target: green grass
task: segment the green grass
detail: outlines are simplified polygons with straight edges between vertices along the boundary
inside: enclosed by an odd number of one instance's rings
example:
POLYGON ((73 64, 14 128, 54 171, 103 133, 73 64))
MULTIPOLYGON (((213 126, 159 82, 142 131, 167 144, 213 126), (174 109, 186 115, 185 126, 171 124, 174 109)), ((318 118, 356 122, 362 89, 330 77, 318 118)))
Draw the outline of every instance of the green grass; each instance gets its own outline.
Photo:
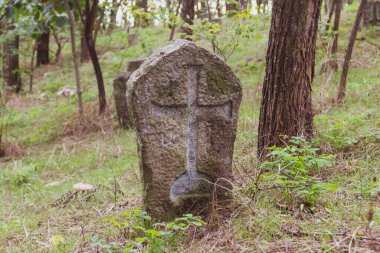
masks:
MULTIPOLYGON (((372 232, 374 236, 380 236, 380 209, 373 195, 379 189, 380 155, 380 74, 379 51, 364 41, 357 41, 353 58, 354 62, 349 74, 347 98, 344 105, 338 108, 331 103, 338 84, 340 73, 331 75, 317 73, 313 89, 314 107, 317 113, 314 118, 315 136, 312 141, 324 152, 337 155, 334 167, 324 172, 332 188, 322 192, 316 203, 308 212, 301 210, 299 203, 292 198, 292 192, 288 190, 273 190, 259 191, 253 199, 249 193, 250 178, 257 174, 259 165, 255 155, 261 88, 265 72, 265 57, 269 26, 268 18, 262 17, 255 33, 262 35, 241 40, 239 47, 228 62, 237 73, 243 85, 243 96, 234 159, 235 189, 236 193, 234 215, 220 223, 217 228, 201 231, 205 236, 190 234, 185 242, 175 245, 167 251, 186 252, 215 251, 219 252, 246 251, 284 251, 286 245, 295 251, 326 251, 341 241, 339 251, 348 247, 352 237, 342 240, 356 231, 356 235, 368 236, 365 231, 367 214, 372 202, 374 209, 372 232)), ((14 105, 8 108, 6 119, 7 125, 6 140, 23 146, 25 154, 21 157, 10 157, 0 160, 0 252, 66 252, 82 249, 86 251, 94 250, 89 241, 93 235, 98 235, 108 243, 123 240, 117 229, 103 222, 103 218, 118 216, 126 210, 141 206, 141 186, 136 142, 134 132, 118 129, 115 119, 102 131, 92 131, 76 135, 63 135, 63 130, 76 112, 76 99, 56 96, 56 92, 66 86, 75 87, 69 44, 64 47, 62 66, 53 65, 35 70, 34 94, 12 99, 14 105), (79 182, 87 182, 97 187, 97 191, 90 196, 77 196, 66 205, 61 204, 73 191, 73 185, 79 182), (64 241, 59 247, 49 240, 55 236, 63 237, 64 241)), ((132 31, 139 34, 138 44, 126 48, 127 39, 124 31, 115 31, 112 35, 100 34, 97 43, 110 110, 113 115, 112 94, 112 78, 124 69, 128 60, 144 57, 167 42, 168 30, 160 27, 152 27, 142 30, 132 31)), ((96 82, 91 63, 83 63, 80 68, 84 97, 89 115, 96 111, 97 97, 96 82)), ((344 14, 339 56, 343 56, 349 29, 356 9, 356 5, 346 8, 344 14)), ((326 52, 318 41, 316 69, 325 61, 326 52)), ((380 44, 376 30, 370 29, 361 31, 360 36, 365 36, 380 44)), ((369 244, 361 240, 356 243, 363 249, 370 248, 369 244)), ((200 44, 210 48, 207 42, 201 40, 200 44)))

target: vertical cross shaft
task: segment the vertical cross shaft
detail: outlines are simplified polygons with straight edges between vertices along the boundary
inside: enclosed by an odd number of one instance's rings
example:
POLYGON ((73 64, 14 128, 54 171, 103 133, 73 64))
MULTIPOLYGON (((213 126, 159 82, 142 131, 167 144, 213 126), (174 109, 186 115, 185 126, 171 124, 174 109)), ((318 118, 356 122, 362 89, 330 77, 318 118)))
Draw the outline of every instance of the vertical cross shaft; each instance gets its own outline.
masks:
POLYGON ((187 70, 188 78, 188 99, 187 108, 188 114, 187 112, 188 118, 188 137, 187 160, 187 164, 186 168, 191 177, 196 177, 197 144, 197 103, 198 83, 200 68, 200 66, 192 66, 187 70))

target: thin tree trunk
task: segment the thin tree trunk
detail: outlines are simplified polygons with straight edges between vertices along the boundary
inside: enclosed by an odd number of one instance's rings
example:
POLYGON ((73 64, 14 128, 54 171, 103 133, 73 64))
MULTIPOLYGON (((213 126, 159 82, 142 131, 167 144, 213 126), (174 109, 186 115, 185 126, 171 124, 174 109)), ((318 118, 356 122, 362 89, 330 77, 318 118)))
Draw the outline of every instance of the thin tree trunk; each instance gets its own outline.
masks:
MULTIPOLYGON (((140 27, 138 26, 147 27, 149 25, 149 21, 148 19, 139 17, 137 20, 135 16, 134 27, 140 27)), ((146 0, 136 0, 136 4, 135 4, 138 9, 142 9, 145 12, 147 12, 148 8, 148 1, 146 0)))
POLYGON ((29 93, 32 94, 33 90, 33 81, 34 65, 34 60, 35 54, 37 47, 37 42, 38 44, 37 40, 34 44, 30 65, 30 71, 29 88, 29 93))
POLYGON ((94 70, 97 81, 99 101, 99 114, 104 114, 106 107, 106 96, 103 77, 96 50, 92 30, 93 32, 93 26, 96 15, 97 10, 99 1, 95 0, 92 1, 92 6, 90 9, 90 0, 86 0, 85 13, 85 38, 89 51, 94 70))
POLYGON ((332 18, 332 17, 334 13, 336 2, 338 0, 330 0, 332 1, 331 6, 332 4, 331 8, 329 8, 328 12, 328 16, 326 27, 325 29, 326 31, 330 29, 330 25, 332 18))
POLYGON ((339 29, 340 21, 340 17, 342 4, 342 0, 335 0, 335 13, 333 30, 335 34, 334 33, 333 41, 330 54, 332 58, 330 66, 335 71, 337 71, 339 67, 338 66, 337 58, 338 46, 339 29))
POLYGON ((361 2, 357 12, 356 19, 351 32, 349 41, 344 61, 342 71, 339 88, 338 87, 337 103, 340 104, 342 103, 345 97, 346 93, 346 87, 347 79, 349 68, 349 64, 351 59, 354 46, 358 30, 359 30, 362 17, 365 7, 367 3, 367 0, 361 0, 361 2))
POLYGON ((266 73, 263 86, 259 125, 258 146, 258 154, 260 157, 267 153, 267 148, 275 145, 280 146, 286 145, 292 136, 304 136, 307 138, 312 135, 312 122, 313 118, 311 98, 312 85, 314 74, 315 54, 317 31, 322 0, 275 0, 273 3, 273 9, 267 57, 266 73))
POLYGON ((38 68, 41 65, 45 65, 49 64, 49 43, 50 31, 47 27, 45 30, 37 40, 37 55, 36 62, 38 68))
POLYGON ((54 63, 56 64, 60 63, 61 59, 61 53, 64 46, 68 40, 69 39, 67 39, 62 42, 60 40, 56 30, 54 29, 52 29, 52 34, 57 46, 57 50, 56 50, 54 63))
MULTIPOLYGON (((172 41, 173 40, 176 26, 174 25, 172 25, 170 35, 169 41, 172 41)), ((175 15, 177 16, 179 15, 179 11, 182 3, 182 0, 179 0, 175 15)))
POLYGON ((222 8, 220 4, 220 0, 216 0, 216 6, 217 14, 219 18, 222 16, 222 8))
MULTIPOLYGON (((212 17, 210 7, 209 0, 205 0, 206 2, 207 9, 208 19, 211 22, 212 21, 212 17)), ((211 44, 212 46, 213 52, 216 52, 216 48, 215 41, 213 40, 211 40, 211 44)))
POLYGON ((118 0, 112 0, 112 6, 110 14, 110 23, 108 29, 109 27, 109 33, 113 33, 112 32, 116 26, 116 21, 117 13, 119 8, 119 4, 118 0))
POLYGON ((80 82, 80 75, 76 51, 75 42, 75 33, 74 29, 75 27, 73 14, 69 7, 68 0, 64 0, 64 4, 69 17, 70 27, 71 46, 73 59, 75 75, 76 85, 76 91, 78 98, 78 109, 81 119, 83 114, 83 113, 82 92, 80 82))
POLYGON ((257 10, 258 13, 261 13, 261 10, 262 0, 256 0, 257 10))
MULTIPOLYGON (((12 40, 6 41, 3 45, 3 75, 5 87, 9 88, 13 92, 18 93, 22 90, 22 83, 19 64, 19 52, 18 54, 19 46, 19 37, 17 34, 12 40)), ((9 24, 5 24, 5 30, 11 30, 13 26, 9 24)))
MULTIPOLYGON (((182 0, 181 17, 184 22, 185 23, 189 25, 193 25, 194 17, 194 0, 182 0)), ((181 32, 187 35, 181 37, 191 40, 191 38, 189 38, 193 33, 192 29, 188 27, 184 26, 181 27, 181 32)))

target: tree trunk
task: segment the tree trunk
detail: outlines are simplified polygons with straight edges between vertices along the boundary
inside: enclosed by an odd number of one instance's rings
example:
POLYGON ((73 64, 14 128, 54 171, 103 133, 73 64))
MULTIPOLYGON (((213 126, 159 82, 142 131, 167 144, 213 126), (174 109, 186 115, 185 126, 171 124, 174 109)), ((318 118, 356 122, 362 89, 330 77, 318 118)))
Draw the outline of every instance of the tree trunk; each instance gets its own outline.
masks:
POLYGON ((256 0, 257 10, 258 13, 261 13, 261 6, 263 1, 261 0, 256 0))
POLYGON ((109 29, 109 33, 112 33, 113 29, 116 27, 116 21, 117 13, 119 9, 119 4, 118 0, 112 0, 112 6, 110 14, 110 20, 109 29))
POLYGON ((240 6, 241 4, 240 9, 243 10, 248 8, 248 0, 239 0, 240 6))
POLYGON ((326 0, 325 3, 325 10, 328 15, 330 13, 333 12, 334 8, 334 1, 336 0, 326 0))
POLYGON ((234 15, 234 13, 237 9, 237 5, 234 3, 226 3, 226 12, 229 14, 226 14, 230 17, 234 15))
POLYGON ((46 29, 37 40, 37 55, 36 62, 38 68, 41 65, 45 65, 49 64, 49 42, 50 32, 48 28, 46 28, 46 29))
POLYGON ((75 26, 74 19, 72 11, 69 6, 68 1, 69 0, 64 0, 64 2, 65 8, 69 18, 70 28, 71 45, 73 61, 74 65, 75 76, 76 84, 76 91, 78 98, 78 111, 82 119, 83 109, 82 96, 82 92, 80 82, 80 75, 77 56, 76 52, 75 39, 75 29, 74 31, 75 26))
POLYGON ((61 61, 61 54, 64 43, 61 42, 59 38, 59 36, 56 30, 54 29, 52 29, 52 34, 54 39, 57 46, 57 48, 56 50, 54 63, 57 64, 59 64, 61 61))
MULTIPOLYGON (((18 93, 22 90, 22 83, 19 65, 19 52, 18 54, 19 46, 19 37, 18 35, 14 38, 5 42, 3 45, 3 72, 4 84, 7 89, 13 92, 18 93)), ((12 25, 6 24, 4 29, 8 30, 12 29, 12 25)))
POLYGON ((367 0, 361 0, 361 2, 357 12, 356 19, 351 32, 347 49, 343 65, 340 83, 338 90, 337 100, 338 104, 341 104, 345 98, 346 90, 347 77, 349 69, 349 64, 351 59, 354 46, 358 30, 359 30, 362 17, 364 11, 367 3, 367 0))
POLYGON ((81 49, 80 60, 82 63, 90 60, 90 54, 88 46, 86 41, 85 34, 84 30, 82 31, 81 32, 80 45, 81 49))
POLYGON ((97 81, 99 101, 99 114, 104 113, 106 108, 106 96, 103 77, 96 50, 92 30, 93 32, 93 25, 96 18, 96 14, 98 6, 99 0, 93 0, 91 8, 90 7, 90 0, 86 0, 85 15, 85 38, 89 51, 94 70, 97 81))
POLYGON ((35 53, 37 48, 37 44, 38 42, 37 40, 34 44, 30 65, 30 70, 29 87, 29 93, 32 94, 33 90, 33 81, 34 67, 34 63, 35 53))
MULTIPOLYGON (((184 22, 189 25, 193 25, 194 17, 194 0, 182 0, 181 17, 184 22)), ((188 27, 184 26, 181 27, 181 32, 187 35, 181 37, 185 38, 189 40, 191 40, 192 39, 187 36, 191 36, 193 33, 192 29, 188 27)))
POLYGON ((334 0, 332 0, 332 4, 331 2, 332 5, 330 9, 329 9, 327 22, 326 27, 326 29, 325 27, 326 31, 330 29, 330 25, 332 18, 335 8, 336 1, 334 0))
POLYGON ((295 136, 305 136, 306 138, 312 135, 312 123, 313 115, 312 110, 311 95, 312 85, 314 74, 315 50, 316 45, 317 31, 322 0, 274 0, 269 42, 267 53, 267 60, 266 71, 263 88, 260 114, 258 144, 258 155, 261 156, 267 153, 267 148, 274 145, 283 146, 287 144, 290 137, 295 136))
MULTIPOLYGON (((135 27, 140 27, 138 26, 147 27, 149 24, 149 20, 145 18, 139 17, 135 17, 134 26, 135 27)), ((148 1, 146 0, 136 0, 136 4, 137 9, 141 9, 145 12, 147 12, 148 8, 148 1)))
POLYGON ((342 4, 342 0, 335 0, 335 14, 334 21, 333 30, 335 33, 334 38, 333 36, 333 41, 331 49, 331 55, 333 59, 332 58, 331 64, 331 68, 335 71, 339 70, 338 69, 338 64, 336 55, 338 51, 338 39, 339 33, 340 17, 342 4))
POLYGON ((216 0, 216 5, 217 15, 219 19, 222 15, 222 8, 220 4, 220 0, 216 0))
MULTIPOLYGON (((171 25, 171 30, 170 34, 169 41, 172 41, 173 40, 175 31, 176 25, 171 25)), ((175 16, 177 17, 179 13, 180 8, 182 3, 182 0, 179 0, 178 3, 178 5, 176 9, 175 16)), ((174 21, 173 19, 172 22, 174 21)))

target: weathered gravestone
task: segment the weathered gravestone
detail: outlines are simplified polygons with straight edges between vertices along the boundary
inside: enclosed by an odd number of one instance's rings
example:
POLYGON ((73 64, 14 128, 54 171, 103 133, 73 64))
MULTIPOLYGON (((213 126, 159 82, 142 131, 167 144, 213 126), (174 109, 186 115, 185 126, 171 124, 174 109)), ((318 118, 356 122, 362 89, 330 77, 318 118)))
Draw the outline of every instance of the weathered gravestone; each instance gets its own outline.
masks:
POLYGON ((131 126, 131 121, 129 116, 127 103, 126 96, 126 92, 127 88, 126 83, 134 71, 137 70, 144 60, 143 58, 138 60, 130 61, 127 66, 127 71, 119 74, 115 77, 113 82, 114 92, 115 105, 119 123, 122 127, 126 128, 131 126))
POLYGON ((200 199, 207 200, 213 193, 214 188, 224 196, 226 192, 221 191, 222 187, 214 187, 214 183, 218 180, 217 184, 231 188, 227 181, 219 178, 232 179, 232 160, 239 108, 242 96, 240 82, 231 69, 217 56, 191 42, 184 40, 177 40, 170 43, 144 61, 143 65, 129 78, 127 97, 129 108, 136 128, 143 184, 143 196, 145 208, 150 214, 156 217, 170 217, 185 211, 186 205, 200 199))

